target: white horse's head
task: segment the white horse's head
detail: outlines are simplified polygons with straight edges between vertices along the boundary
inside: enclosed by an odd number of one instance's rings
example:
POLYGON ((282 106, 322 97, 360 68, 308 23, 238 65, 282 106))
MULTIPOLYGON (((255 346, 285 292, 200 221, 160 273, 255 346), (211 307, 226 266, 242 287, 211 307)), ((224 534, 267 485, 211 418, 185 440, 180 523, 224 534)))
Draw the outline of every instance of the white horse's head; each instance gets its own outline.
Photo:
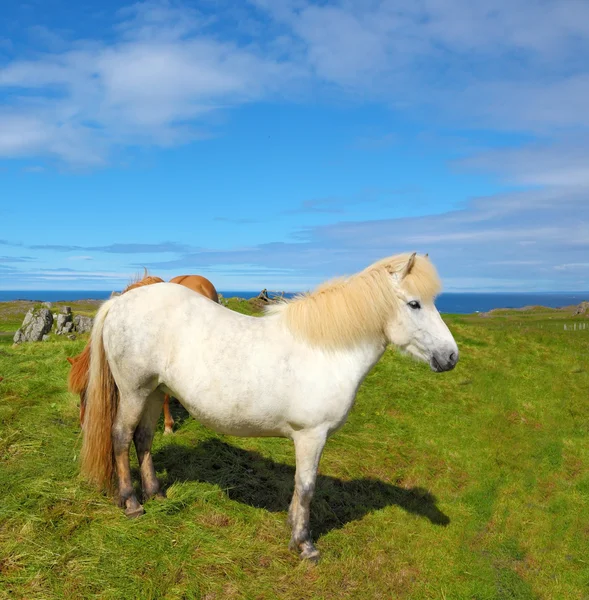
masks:
POLYGON ((398 305, 386 327, 386 335, 389 342, 418 359, 429 363, 433 371, 441 372, 453 369, 458 362, 459 352, 454 338, 435 307, 434 300, 440 286, 436 271, 427 256, 418 257, 414 252, 402 266, 391 269, 391 282, 398 305))

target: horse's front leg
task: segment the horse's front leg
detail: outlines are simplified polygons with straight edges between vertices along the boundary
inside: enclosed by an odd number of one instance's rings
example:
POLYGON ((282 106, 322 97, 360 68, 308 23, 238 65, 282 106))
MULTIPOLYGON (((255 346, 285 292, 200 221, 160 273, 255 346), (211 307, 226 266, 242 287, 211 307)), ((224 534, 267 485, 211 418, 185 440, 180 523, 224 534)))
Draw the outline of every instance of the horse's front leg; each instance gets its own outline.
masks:
POLYGON ((319 558, 319 554, 312 542, 309 528, 310 516, 310 506, 315 487, 317 472, 320 459, 326 440, 326 433, 322 431, 300 431, 293 437, 295 445, 296 459, 295 488, 289 511, 289 522, 292 527, 292 535, 289 548, 299 552, 301 558, 317 561, 319 558))

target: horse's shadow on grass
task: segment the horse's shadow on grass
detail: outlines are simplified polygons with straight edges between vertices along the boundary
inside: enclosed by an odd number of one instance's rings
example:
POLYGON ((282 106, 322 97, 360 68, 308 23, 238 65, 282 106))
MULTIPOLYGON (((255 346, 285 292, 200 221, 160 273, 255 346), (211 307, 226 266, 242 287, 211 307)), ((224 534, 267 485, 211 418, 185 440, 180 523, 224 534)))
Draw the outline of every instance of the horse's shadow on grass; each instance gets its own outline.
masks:
MULTIPOLYGON (((174 482, 199 481, 219 485, 231 500, 274 512, 287 511, 292 496, 294 483, 294 467, 268 459, 256 452, 238 448, 217 439, 210 439, 193 448, 172 444, 162 447, 153 455, 156 471, 165 473, 161 480, 165 488, 174 482)), ((434 525, 447 526, 451 520, 436 505, 436 498, 425 489, 417 487, 406 489, 374 479, 359 479, 347 481, 319 474, 311 512, 311 526, 314 536, 320 536, 349 522, 360 519, 368 513, 391 505, 395 505, 410 513, 426 518, 434 525)))

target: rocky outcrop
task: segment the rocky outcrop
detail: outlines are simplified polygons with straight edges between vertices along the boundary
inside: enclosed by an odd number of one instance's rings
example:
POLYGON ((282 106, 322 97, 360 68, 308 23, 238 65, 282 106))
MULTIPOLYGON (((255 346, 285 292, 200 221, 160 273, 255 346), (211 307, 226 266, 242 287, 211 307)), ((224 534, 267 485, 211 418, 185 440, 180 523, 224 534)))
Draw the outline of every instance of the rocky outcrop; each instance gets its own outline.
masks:
POLYGON ((589 314, 589 302, 587 301, 582 301, 577 307, 573 315, 574 316, 589 314))
POLYGON ((75 329, 78 333, 86 333, 91 331, 93 323, 93 318, 81 315, 76 315, 73 320, 75 329))
POLYGON ((48 334, 51 330, 53 323, 53 316, 50 310, 46 308, 42 308, 36 310, 32 308, 27 312, 22 325, 17 331, 13 339, 15 343, 19 343, 33 341, 41 341, 44 335, 48 334))
POLYGON ((71 307, 65 306, 61 309, 61 313, 57 316, 56 327, 56 334, 60 335, 72 333, 74 326, 73 316, 71 311, 71 307))
POLYGON ((74 316, 70 306, 64 306, 59 313, 52 314, 48 308, 30 309, 27 313, 21 326, 14 336, 14 343, 18 343, 36 341, 47 341, 53 326, 55 324, 54 333, 58 335, 64 335, 71 339, 75 339, 74 333, 87 333, 91 331, 94 320, 90 317, 79 315, 74 316))

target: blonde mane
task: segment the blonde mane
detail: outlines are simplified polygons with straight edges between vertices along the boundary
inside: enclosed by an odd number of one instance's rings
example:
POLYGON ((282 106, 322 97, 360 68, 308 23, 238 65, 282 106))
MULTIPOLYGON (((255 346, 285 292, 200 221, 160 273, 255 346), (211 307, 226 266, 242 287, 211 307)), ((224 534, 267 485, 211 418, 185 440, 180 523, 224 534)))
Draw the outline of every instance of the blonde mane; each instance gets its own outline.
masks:
MULTIPOLYGON (((363 339, 372 340, 384 337, 384 325, 394 314, 398 305, 398 299, 392 290, 390 278, 392 274, 401 273, 410 259, 411 254, 400 254, 380 260, 359 273, 348 278, 340 278, 324 283, 313 292, 299 296, 288 302, 270 307, 268 312, 281 315, 290 331, 299 339, 304 339, 312 344, 333 348, 347 347, 363 339)), ((433 299, 441 290, 441 283, 434 267, 427 257, 416 256, 411 270, 402 281, 401 287, 426 302, 433 299)))

